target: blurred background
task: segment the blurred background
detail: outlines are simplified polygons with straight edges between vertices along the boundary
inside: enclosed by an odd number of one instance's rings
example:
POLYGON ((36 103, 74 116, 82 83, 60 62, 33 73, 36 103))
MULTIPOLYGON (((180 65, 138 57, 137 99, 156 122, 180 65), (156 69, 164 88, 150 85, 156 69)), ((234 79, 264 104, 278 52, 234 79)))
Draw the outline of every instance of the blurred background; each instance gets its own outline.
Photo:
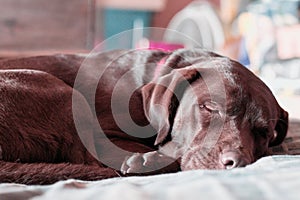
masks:
POLYGON ((87 53, 96 47, 104 51, 119 48, 129 49, 134 48, 159 48, 167 51, 184 47, 188 48, 199 47, 214 51, 238 61, 262 78, 272 90, 280 103, 290 114, 292 118, 300 118, 300 9, 300 0, 186 0, 87 0, 0 0, 0 59, 12 57, 59 53, 87 53))

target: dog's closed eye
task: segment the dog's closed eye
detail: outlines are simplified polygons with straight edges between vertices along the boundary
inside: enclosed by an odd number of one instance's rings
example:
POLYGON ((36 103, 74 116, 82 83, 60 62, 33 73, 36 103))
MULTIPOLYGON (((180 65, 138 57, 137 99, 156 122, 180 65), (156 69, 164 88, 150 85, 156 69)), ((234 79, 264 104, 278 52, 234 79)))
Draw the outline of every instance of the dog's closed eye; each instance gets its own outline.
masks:
POLYGON ((201 110, 207 111, 213 114, 219 114, 220 110, 218 109, 220 109, 217 103, 213 102, 204 102, 206 103, 199 104, 200 111, 201 110))

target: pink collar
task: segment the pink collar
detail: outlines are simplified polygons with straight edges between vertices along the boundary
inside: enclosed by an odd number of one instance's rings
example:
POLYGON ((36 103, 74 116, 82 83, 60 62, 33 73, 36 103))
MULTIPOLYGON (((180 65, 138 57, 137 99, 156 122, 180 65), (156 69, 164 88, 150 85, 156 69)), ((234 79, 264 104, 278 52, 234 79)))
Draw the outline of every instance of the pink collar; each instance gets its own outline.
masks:
POLYGON ((157 63, 157 65, 155 69, 153 80, 157 80, 157 78, 158 78, 163 67, 169 55, 168 55, 164 57, 157 63))

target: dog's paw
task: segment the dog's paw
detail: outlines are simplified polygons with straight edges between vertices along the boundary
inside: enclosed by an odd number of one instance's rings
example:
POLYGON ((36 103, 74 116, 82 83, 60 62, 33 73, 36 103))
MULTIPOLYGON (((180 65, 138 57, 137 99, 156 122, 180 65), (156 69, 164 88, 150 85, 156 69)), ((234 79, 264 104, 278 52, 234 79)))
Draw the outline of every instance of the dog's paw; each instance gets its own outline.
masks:
POLYGON ((152 151, 154 152, 142 153, 135 153, 132 155, 128 157, 126 157, 121 167, 121 172, 124 174, 134 174, 145 173, 150 174, 155 173, 161 170, 166 171, 178 171, 179 166, 174 159, 159 153, 156 151, 152 151))

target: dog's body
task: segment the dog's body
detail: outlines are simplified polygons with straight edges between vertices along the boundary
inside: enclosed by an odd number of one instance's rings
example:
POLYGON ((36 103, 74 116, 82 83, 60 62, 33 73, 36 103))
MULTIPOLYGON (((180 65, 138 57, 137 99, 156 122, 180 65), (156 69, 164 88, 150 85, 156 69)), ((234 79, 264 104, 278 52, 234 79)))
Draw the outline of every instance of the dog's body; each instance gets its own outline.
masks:
POLYGON ((45 56, 4 60, 0 61, 1 100, 0 159, 0 181, 28 183, 47 183, 66 178, 77 178, 92 180, 117 176, 109 167, 119 170, 124 174, 133 173, 158 173, 202 168, 221 169, 244 166, 267 154, 268 146, 280 144, 286 135, 288 115, 278 104, 269 89, 252 73, 236 62, 212 53, 201 50, 180 50, 170 53, 146 50, 135 51, 113 51, 89 56, 67 55, 45 56), (165 60, 165 64, 159 64, 161 60, 165 60), (98 123, 103 130, 99 130, 98 123))

